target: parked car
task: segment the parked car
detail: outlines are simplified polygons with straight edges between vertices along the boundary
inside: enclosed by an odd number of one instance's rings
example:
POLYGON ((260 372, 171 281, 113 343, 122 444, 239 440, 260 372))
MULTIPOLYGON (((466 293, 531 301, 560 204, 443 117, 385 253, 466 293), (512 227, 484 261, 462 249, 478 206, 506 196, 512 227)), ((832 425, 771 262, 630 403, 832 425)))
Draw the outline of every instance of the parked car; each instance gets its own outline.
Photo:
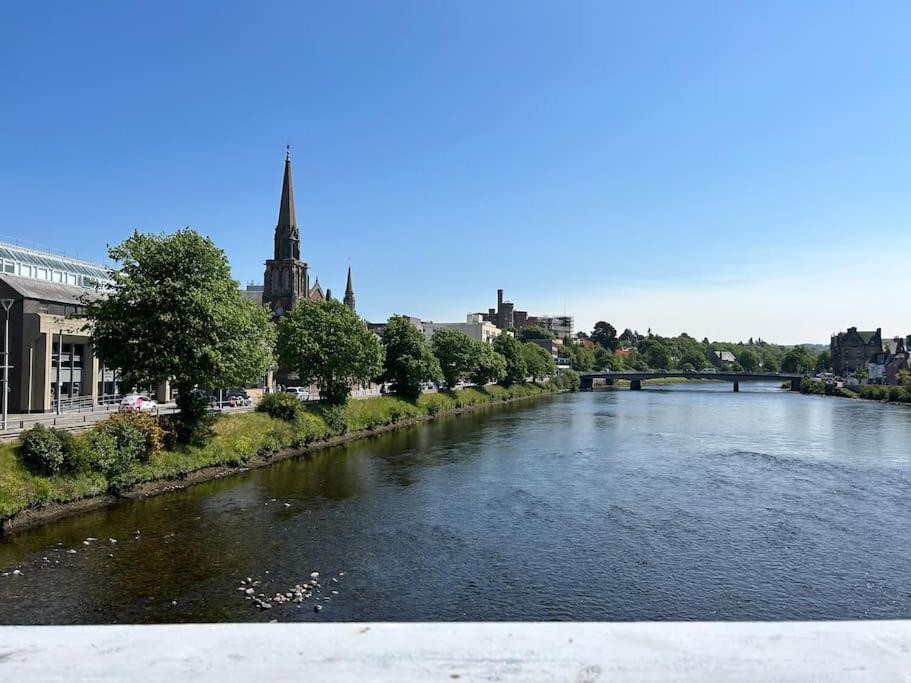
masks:
POLYGON ((147 396, 140 394, 127 394, 122 399, 117 412, 125 413, 130 412, 139 412, 148 413, 152 415, 157 415, 159 411, 158 404, 153 400, 147 396))
POLYGON ((226 390, 225 394, 225 400, 233 407, 249 406, 253 405, 253 399, 248 394, 246 390, 241 388, 234 388, 226 390))
POLYGON ((302 402, 308 401, 310 397, 309 392, 306 388, 302 387, 288 387, 284 390, 286 394, 287 393, 294 395, 302 402))

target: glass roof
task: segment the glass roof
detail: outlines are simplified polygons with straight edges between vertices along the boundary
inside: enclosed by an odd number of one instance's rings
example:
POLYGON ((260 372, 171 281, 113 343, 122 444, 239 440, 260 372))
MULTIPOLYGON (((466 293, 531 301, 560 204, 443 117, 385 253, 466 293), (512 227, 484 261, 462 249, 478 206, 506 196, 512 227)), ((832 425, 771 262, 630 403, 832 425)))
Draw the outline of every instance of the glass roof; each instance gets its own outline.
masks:
POLYGON ((36 266, 92 277, 104 281, 109 280, 107 271, 103 266, 50 254, 41 254, 6 244, 0 244, 0 258, 36 266))

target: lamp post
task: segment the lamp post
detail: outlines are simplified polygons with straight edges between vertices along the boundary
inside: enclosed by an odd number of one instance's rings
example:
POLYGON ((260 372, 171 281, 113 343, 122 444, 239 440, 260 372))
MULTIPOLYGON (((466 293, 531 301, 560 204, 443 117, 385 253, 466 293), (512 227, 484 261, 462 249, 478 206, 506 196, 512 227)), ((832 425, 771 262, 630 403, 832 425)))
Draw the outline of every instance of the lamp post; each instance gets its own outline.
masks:
POLYGON ((2 416, 2 428, 5 432, 7 428, 8 408, 9 374, 9 313, 14 301, 13 299, 0 299, 0 303, 3 307, 5 314, 4 346, 3 379, 2 416))

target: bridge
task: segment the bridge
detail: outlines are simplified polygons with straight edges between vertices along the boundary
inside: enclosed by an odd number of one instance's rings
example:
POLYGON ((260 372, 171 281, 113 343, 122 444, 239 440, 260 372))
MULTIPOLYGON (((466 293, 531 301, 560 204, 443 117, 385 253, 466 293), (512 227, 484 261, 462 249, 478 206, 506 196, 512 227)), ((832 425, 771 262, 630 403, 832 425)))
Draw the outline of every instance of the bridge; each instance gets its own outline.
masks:
POLYGON ((629 380, 631 390, 642 390, 642 382, 652 379, 677 378, 721 381, 733 383, 733 391, 738 392, 741 382, 790 382, 791 391, 800 391, 802 375, 794 373, 775 373, 769 372, 761 373, 713 371, 605 371, 599 372, 580 373, 580 391, 591 391, 594 386, 595 380, 602 380, 605 385, 613 385, 616 380, 629 380))

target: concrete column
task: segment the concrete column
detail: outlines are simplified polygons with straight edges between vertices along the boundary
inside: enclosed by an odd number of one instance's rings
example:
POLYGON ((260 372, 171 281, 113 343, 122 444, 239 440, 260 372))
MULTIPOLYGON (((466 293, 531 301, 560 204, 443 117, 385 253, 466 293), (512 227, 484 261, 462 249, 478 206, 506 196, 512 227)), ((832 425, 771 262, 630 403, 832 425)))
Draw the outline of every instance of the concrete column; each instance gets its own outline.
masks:
POLYGON ((91 396, 93 406, 98 404, 99 361, 94 354, 94 346, 87 339, 84 344, 84 349, 82 373, 82 381, 81 392, 83 396, 91 396))
POLYGON ((630 390, 640 390, 642 389, 642 385, 641 380, 635 379, 634 380, 630 380, 630 390))
POLYGON ((160 403, 165 403, 169 402, 170 398, 170 385, 169 381, 163 381, 156 389, 155 400, 160 403))
POLYGON ((791 384, 790 391, 800 391, 801 389, 802 383, 800 378, 796 378, 791 380, 791 384))
POLYGON ((736 379, 733 383, 733 391, 735 392, 739 392, 739 381, 736 381, 736 379))

